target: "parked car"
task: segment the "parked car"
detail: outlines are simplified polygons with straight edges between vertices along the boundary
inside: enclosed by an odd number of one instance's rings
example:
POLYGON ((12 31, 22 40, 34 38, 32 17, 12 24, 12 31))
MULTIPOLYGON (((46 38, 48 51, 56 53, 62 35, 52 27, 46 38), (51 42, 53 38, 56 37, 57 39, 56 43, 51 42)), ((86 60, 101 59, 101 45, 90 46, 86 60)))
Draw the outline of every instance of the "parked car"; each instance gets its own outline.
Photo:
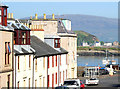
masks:
POLYGON ((65 79, 63 86, 65 86, 71 89, 80 89, 81 88, 81 84, 79 79, 67 79, 66 81, 65 79))
POLYGON ((70 89, 68 87, 64 86, 57 86, 59 87, 55 87, 55 89, 70 89))
POLYGON ((80 82, 80 89, 84 89, 85 87, 85 86, 81 80, 80 82))
POLYGON ((99 79, 95 78, 89 78, 91 79, 86 79, 86 85, 90 85, 93 84, 98 85, 99 83, 99 79))

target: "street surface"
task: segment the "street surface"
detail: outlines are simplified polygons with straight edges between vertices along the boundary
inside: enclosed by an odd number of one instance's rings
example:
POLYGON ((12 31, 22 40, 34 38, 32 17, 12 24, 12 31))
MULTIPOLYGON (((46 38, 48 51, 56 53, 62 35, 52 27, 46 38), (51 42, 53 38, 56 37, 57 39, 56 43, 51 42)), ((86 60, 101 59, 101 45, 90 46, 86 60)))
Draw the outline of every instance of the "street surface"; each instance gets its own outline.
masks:
MULTIPOLYGON (((106 75, 104 75, 100 76, 99 80, 99 82, 100 80, 99 85, 92 85, 86 86, 86 88, 84 89, 120 89, 120 77, 119 79, 120 75, 119 76, 118 78, 118 74, 116 74, 112 76, 106 75)), ((80 80, 85 81, 85 78, 80 78, 80 80)))

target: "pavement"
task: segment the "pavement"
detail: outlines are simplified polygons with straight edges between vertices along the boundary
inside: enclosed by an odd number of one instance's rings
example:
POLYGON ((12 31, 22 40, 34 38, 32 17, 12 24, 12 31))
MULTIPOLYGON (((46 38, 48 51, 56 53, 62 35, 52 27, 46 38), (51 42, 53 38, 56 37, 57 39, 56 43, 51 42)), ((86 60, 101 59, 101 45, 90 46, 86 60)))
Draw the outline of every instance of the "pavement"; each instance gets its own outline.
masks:
MULTIPOLYGON (((120 89, 120 75, 116 74, 112 75, 114 76, 104 75, 99 76, 99 84, 97 85, 91 85, 87 86, 87 84, 85 89, 120 89)), ((84 83, 86 78, 82 77, 81 77, 78 78, 83 81, 84 83)))

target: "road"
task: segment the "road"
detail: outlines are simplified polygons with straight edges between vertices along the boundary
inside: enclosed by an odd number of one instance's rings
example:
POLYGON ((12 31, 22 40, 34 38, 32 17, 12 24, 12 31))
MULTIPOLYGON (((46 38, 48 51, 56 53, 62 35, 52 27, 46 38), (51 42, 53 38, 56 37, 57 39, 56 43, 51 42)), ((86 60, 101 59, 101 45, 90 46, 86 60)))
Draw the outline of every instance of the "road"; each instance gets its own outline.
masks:
MULTIPOLYGON (((86 86, 86 88, 84 89, 120 89, 120 75, 118 78, 118 74, 116 74, 112 76, 107 75, 103 76, 104 75, 100 76, 99 81, 100 79, 99 85, 94 85, 86 86)), ((81 79, 84 81, 85 81, 85 79, 81 79)))

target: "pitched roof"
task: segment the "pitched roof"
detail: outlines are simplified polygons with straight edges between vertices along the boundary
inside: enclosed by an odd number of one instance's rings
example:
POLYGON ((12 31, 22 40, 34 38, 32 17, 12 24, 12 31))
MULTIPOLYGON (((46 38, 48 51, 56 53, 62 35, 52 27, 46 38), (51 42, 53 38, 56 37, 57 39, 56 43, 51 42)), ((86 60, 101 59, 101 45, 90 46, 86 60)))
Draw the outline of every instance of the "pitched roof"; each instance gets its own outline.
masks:
POLYGON ((61 52, 58 51, 53 48, 46 43, 41 40, 37 37, 35 36, 31 36, 31 47, 35 49, 36 53, 35 55, 37 59, 37 57, 50 56, 55 55, 66 54, 67 52, 61 48, 61 52))
POLYGON ((7 8, 9 7, 0 2, 0 7, 7 7, 7 8))
POLYGON ((58 20, 58 33, 65 33, 72 34, 76 34, 74 32, 66 29, 62 21, 60 20, 58 20))
POLYGON ((34 54, 35 52, 32 47, 30 47, 30 51, 27 50, 23 48, 21 48, 21 51, 18 51, 18 50, 14 48, 14 51, 15 55, 23 55, 34 54))

